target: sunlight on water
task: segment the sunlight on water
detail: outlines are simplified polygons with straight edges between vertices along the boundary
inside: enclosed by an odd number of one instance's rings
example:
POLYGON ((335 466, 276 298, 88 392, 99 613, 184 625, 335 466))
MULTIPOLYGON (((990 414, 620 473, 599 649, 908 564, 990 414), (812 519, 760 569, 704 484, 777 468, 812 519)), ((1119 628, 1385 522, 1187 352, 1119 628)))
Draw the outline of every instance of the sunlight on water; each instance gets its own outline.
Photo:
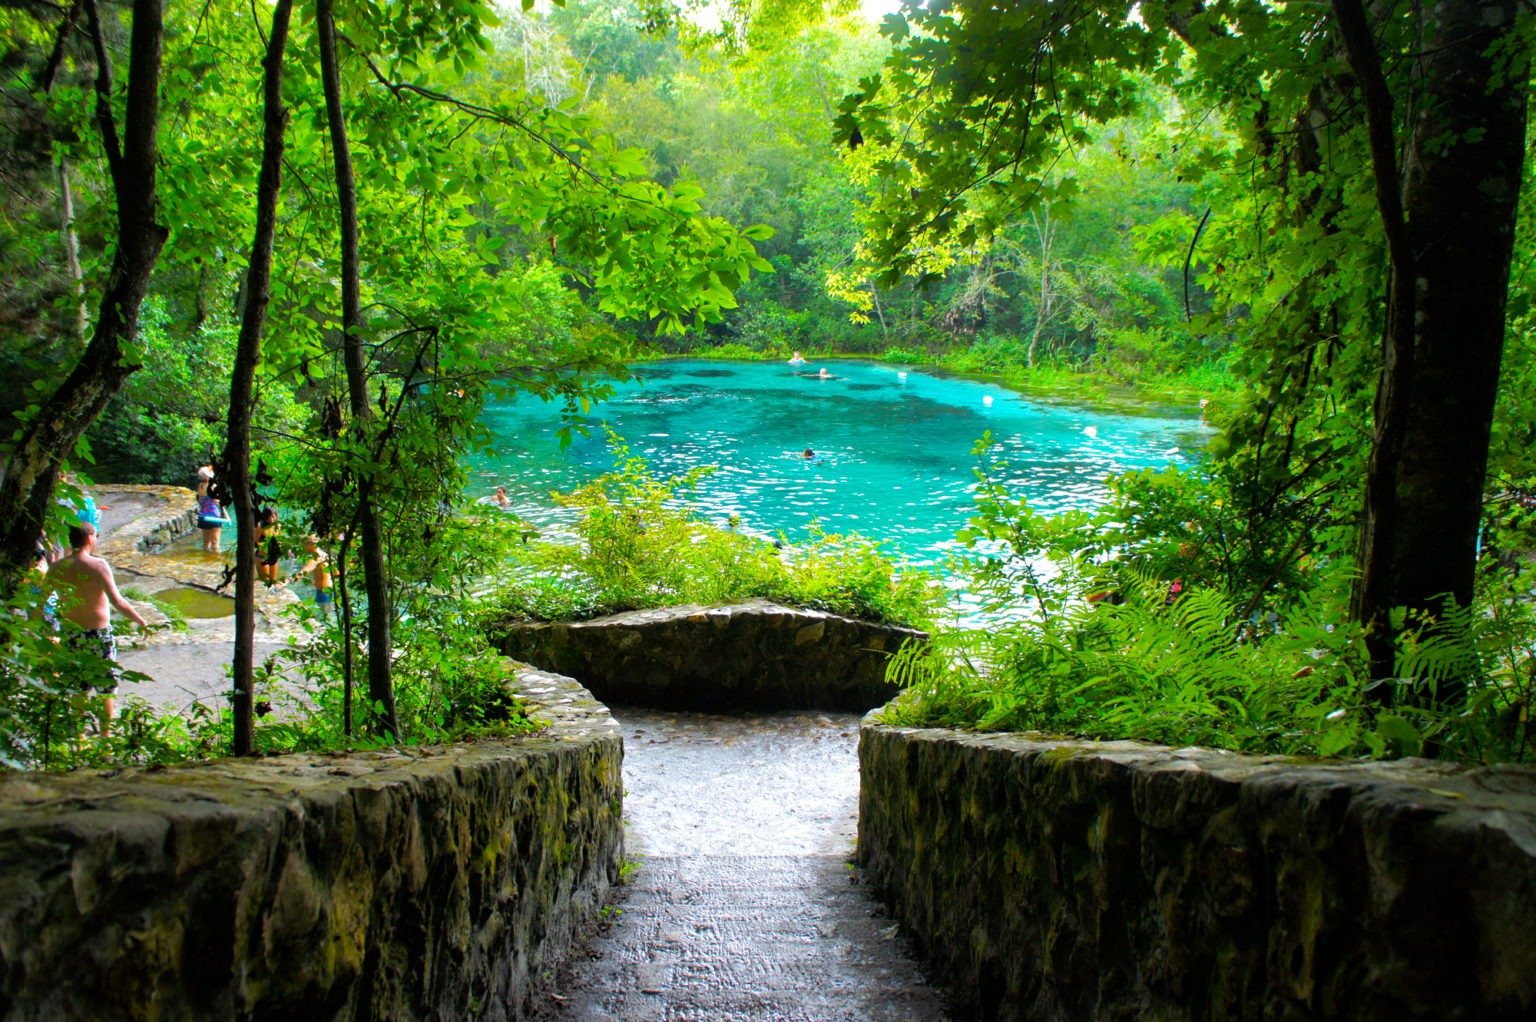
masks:
POLYGON ((1105 414, 1022 398, 995 384, 935 376, 904 367, 853 361, 818 362, 807 374, 776 363, 727 363, 689 360, 650 364, 586 419, 593 434, 560 449, 558 406, 527 397, 487 408, 486 421, 498 438, 492 454, 471 460, 470 497, 484 496, 497 484, 506 485, 520 515, 543 527, 559 525, 547 493, 572 488, 614 466, 601 424, 614 430, 661 475, 677 475, 699 465, 719 466, 694 495, 695 506, 722 525, 731 514, 740 515, 743 531, 800 542, 814 520, 829 532, 854 532, 886 542, 918 564, 939 564, 974 510, 974 442, 988 429, 1000 443, 1010 485, 1040 511, 1089 508, 1104 499, 1106 474, 1193 460, 1189 453, 1204 446, 1206 430, 1195 418, 1105 414), (833 376, 825 380, 814 375, 824 364, 833 376), (801 457, 807 447, 816 452, 815 461, 801 457))

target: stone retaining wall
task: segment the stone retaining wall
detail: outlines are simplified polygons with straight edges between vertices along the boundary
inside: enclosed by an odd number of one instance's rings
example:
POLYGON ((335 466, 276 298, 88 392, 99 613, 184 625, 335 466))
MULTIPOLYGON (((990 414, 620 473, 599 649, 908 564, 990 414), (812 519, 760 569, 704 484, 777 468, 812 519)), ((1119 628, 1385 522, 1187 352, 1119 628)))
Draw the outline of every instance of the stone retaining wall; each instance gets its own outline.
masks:
POLYGON ((1529 768, 1471 769, 1412 760, 1379 764, 1302 764, 1211 751, 884 727, 870 717, 861 731, 859 854, 869 877, 940 977, 987 1020, 1344 1020, 1371 1022, 1531 1020, 1536 1012, 1536 774, 1529 768))
POLYGON ((621 734, 606 710, 571 680, 528 670, 518 675, 518 690, 550 728, 526 740, 335 756, 304 755, 159 769, 0 777, 0 1017, 10 1020, 513 1019, 525 1017, 531 991, 615 881, 621 854, 621 734))
POLYGON ((507 655, 579 679, 605 702, 682 709, 777 709, 806 708, 863 711, 892 699, 899 689, 885 681, 886 660, 906 641, 925 641, 925 633, 755 600, 727 606, 707 607, 691 605, 625 613, 581 622, 513 623, 493 629, 491 641, 507 655))

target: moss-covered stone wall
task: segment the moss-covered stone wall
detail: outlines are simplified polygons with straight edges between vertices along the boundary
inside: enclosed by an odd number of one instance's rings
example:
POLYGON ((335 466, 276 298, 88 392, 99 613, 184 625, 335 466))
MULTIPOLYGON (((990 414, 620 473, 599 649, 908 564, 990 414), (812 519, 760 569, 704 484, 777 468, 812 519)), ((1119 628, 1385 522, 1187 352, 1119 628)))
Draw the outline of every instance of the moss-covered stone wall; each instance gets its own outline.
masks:
POLYGON ((1210 751, 884 727, 868 718, 860 735, 861 796, 858 852, 872 882, 941 977, 986 1020, 1344 1020, 1372 1022, 1531 1020, 1536 1014, 1536 775, 1530 768, 1473 769, 1413 760, 1376 764, 1303 764, 1210 751))
POLYGON ((622 749, 619 729, 606 710, 571 680, 525 669, 517 688, 549 727, 537 737, 414 750, 331 756, 303 755, 162 769, 9 775, 0 780, 0 1017, 10 1020, 515 1019, 526 1016, 531 992, 614 882, 622 852, 622 749))
POLYGON ((883 704, 900 690, 885 680, 886 660, 907 641, 926 641, 926 633, 758 600, 719 606, 690 605, 624 613, 581 622, 510 623, 491 629, 490 640, 507 655, 578 679, 600 698, 613 704, 708 710, 809 708, 861 711, 883 704))

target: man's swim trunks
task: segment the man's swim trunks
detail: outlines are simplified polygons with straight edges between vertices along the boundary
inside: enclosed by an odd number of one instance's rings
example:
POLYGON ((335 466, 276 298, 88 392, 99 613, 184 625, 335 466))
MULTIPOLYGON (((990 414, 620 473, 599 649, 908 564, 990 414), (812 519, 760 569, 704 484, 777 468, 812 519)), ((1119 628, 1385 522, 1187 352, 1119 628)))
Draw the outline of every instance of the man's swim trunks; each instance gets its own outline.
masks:
POLYGON ((106 680, 85 680, 81 685, 82 690, 94 689, 102 694, 111 694, 116 692, 121 679, 121 669, 117 664, 117 644, 112 630, 110 626, 104 628, 71 631, 67 634, 66 643, 71 648, 95 653, 109 664, 106 680))

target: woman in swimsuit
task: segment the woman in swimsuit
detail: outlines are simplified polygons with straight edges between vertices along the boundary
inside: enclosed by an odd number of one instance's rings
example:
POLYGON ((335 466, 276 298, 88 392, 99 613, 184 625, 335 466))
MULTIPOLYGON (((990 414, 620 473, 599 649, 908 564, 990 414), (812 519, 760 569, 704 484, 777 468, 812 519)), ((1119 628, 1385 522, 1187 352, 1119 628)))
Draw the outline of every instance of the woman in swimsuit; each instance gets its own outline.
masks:
POLYGON ((255 533, 255 539, 258 557, 258 575, 269 584, 275 584, 278 579, 278 564, 281 558, 280 541, 278 537, 280 525, 276 509, 268 507, 262 510, 259 516, 255 533))
POLYGON ((216 554, 220 552, 220 536, 223 525, 227 523, 220 504, 208 492, 197 497, 197 527, 202 533, 204 550, 216 554))

